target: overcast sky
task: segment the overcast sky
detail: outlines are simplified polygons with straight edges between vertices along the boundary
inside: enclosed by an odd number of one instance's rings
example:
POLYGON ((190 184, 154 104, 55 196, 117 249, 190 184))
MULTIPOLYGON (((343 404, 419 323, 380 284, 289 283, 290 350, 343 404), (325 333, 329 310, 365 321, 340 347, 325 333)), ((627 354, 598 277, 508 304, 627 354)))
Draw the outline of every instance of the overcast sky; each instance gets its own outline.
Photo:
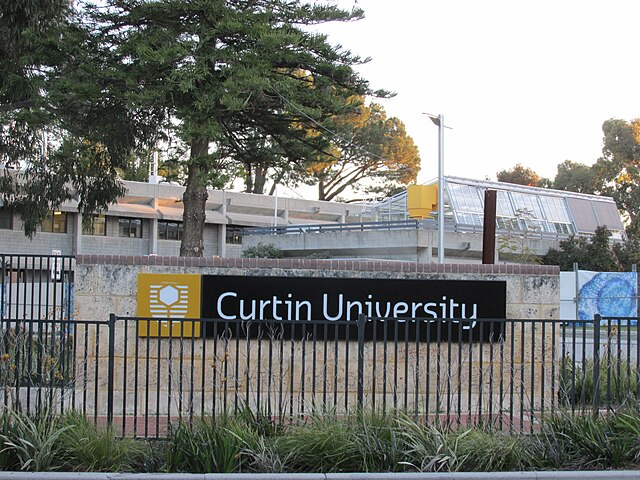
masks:
POLYGON ((601 123, 610 118, 632 119, 639 117, 640 67, 638 34, 640 17, 640 0, 438 0, 336 0, 341 6, 349 8, 356 5, 364 9, 366 18, 358 22, 323 27, 333 41, 372 61, 358 69, 375 87, 396 91, 396 97, 382 102, 389 114, 401 118, 420 150, 423 165, 419 180, 423 182, 437 176, 437 128, 421 112, 445 114, 445 124, 453 127, 445 133, 445 174, 478 179, 495 179, 496 172, 519 163, 532 168, 542 176, 553 178, 558 164, 567 159, 591 165, 601 155, 602 141, 601 123))

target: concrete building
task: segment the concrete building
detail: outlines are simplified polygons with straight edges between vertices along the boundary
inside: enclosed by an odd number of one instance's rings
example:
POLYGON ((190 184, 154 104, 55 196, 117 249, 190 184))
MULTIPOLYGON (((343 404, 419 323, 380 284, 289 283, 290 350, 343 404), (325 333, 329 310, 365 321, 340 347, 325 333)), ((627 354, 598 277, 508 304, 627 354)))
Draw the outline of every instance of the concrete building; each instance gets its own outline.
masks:
MULTIPOLYGON (((0 205, 0 253, 41 254, 51 254, 55 251, 63 255, 91 254, 152 255, 178 255, 182 231, 183 197, 184 187, 170 185, 123 181, 127 193, 105 211, 93 215, 91 229, 82 229, 82 218, 77 209, 77 202, 66 202, 48 216, 31 240, 25 237, 20 219, 8 207, 0 205)), ((209 190, 209 197, 206 204, 206 224, 204 232, 205 256, 238 257, 242 252, 242 240, 244 228, 294 224, 334 224, 360 222, 365 207, 339 203, 287 198, 214 190, 209 190)))
MULTIPOLYGON (((365 204, 329 202, 210 190, 206 206, 206 223, 204 233, 205 256, 238 257, 244 248, 262 243, 271 243, 282 249, 287 257, 369 258, 402 260, 430 263, 437 257, 437 225, 434 219, 412 220, 407 207, 407 191, 384 201, 365 204)), ((445 185, 445 256, 447 262, 479 264, 482 250, 483 192, 489 188, 498 191, 497 224, 498 228, 497 257, 499 261, 518 262, 525 255, 542 255, 570 235, 588 235, 599 225, 606 225, 614 234, 614 238, 621 239, 624 230, 614 201, 610 198, 493 182, 447 177, 445 185)), ((183 187, 168 185, 125 181, 126 194, 104 212, 93 214, 90 229, 83 229, 76 202, 67 202, 50 214, 31 241, 25 236, 19 219, 7 206, 0 206, 0 253, 77 255, 82 254, 155 255, 178 255, 182 233, 183 187)))
MULTIPOLYGON (((446 177, 444 186, 445 238, 445 262, 450 263, 480 263, 482 258, 482 236, 484 209, 484 192, 489 189, 497 191, 496 232, 497 236, 495 258, 499 263, 529 263, 537 256, 543 256, 552 248, 559 248, 559 242, 573 235, 592 235, 598 226, 605 226, 611 231, 614 242, 622 240, 624 232, 616 204, 611 198, 497 182, 480 181, 456 177, 446 177)), ((298 257, 323 255, 332 258, 377 258, 428 263, 437 262, 437 243, 436 198, 432 196, 434 203, 426 206, 432 218, 411 221, 411 209, 408 204, 408 193, 405 191, 393 197, 371 205, 366 215, 370 221, 359 225, 321 225, 311 228, 303 225, 249 230, 250 235, 245 237, 244 246, 251 246, 261 242, 273 244, 284 251, 285 256, 298 257)))

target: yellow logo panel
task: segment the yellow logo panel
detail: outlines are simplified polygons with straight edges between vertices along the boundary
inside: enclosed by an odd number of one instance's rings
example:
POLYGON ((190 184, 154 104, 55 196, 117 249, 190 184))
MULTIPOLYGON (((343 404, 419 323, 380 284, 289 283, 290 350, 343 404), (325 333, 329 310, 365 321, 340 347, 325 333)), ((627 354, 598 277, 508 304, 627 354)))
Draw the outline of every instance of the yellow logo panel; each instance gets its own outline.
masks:
POLYGON ((184 319, 200 319, 201 291, 201 276, 197 274, 158 274, 138 273, 138 316, 162 319, 157 321, 149 320, 139 320, 138 335, 153 337, 200 337, 200 321, 180 320, 184 319))

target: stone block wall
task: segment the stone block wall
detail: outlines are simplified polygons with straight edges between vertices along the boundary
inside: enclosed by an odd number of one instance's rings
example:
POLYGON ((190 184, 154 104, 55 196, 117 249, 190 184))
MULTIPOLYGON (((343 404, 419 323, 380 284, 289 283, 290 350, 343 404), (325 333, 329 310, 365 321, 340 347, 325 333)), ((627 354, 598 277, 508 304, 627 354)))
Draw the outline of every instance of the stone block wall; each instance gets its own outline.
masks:
MULTIPOLYGON (((400 330, 397 341, 367 341, 364 346, 364 404, 377 408, 401 408, 427 415, 452 415, 460 417, 496 416, 513 423, 532 421, 537 413, 554 405, 558 386, 558 323, 551 323, 559 318, 559 271, 555 266, 420 264, 406 262, 322 260, 150 257, 79 255, 76 268, 75 317, 78 321, 108 321, 110 312, 123 317, 136 317, 137 273, 192 273, 222 275, 328 278, 364 278, 446 280, 503 280, 507 286, 507 319, 505 337, 502 341, 471 343, 461 341, 422 343, 406 341, 400 330)), ((232 324, 218 324, 217 338, 138 338, 135 320, 119 320, 115 328, 114 414, 175 416, 206 413, 248 405, 274 415, 298 414, 323 406, 342 411, 356 407, 358 384, 358 342, 333 341, 320 327, 308 327, 298 340, 290 340, 274 332, 259 339, 248 339, 232 324)), ((94 395, 96 386, 103 393, 108 355, 106 337, 90 338, 86 345, 86 360, 100 365, 87 373, 86 390, 100 413, 107 407, 102 393, 94 395)))

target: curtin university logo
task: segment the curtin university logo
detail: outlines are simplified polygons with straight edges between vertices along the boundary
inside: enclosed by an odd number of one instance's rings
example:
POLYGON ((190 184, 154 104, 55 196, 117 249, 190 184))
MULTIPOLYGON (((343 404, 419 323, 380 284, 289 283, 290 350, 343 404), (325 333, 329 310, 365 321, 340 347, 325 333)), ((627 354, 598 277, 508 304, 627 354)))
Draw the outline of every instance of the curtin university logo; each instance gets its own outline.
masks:
POLYGON ((183 337, 200 336, 200 322, 174 321, 169 319, 199 319, 200 315, 201 283, 201 276, 196 274, 156 274, 138 273, 138 316, 162 319, 158 321, 144 320, 139 322, 138 334, 142 336, 183 337))
POLYGON ((161 318, 165 317, 174 318, 185 318, 188 310, 189 300, 189 286, 180 284, 173 282, 163 282, 149 285, 149 299, 151 316, 155 318, 161 318))

